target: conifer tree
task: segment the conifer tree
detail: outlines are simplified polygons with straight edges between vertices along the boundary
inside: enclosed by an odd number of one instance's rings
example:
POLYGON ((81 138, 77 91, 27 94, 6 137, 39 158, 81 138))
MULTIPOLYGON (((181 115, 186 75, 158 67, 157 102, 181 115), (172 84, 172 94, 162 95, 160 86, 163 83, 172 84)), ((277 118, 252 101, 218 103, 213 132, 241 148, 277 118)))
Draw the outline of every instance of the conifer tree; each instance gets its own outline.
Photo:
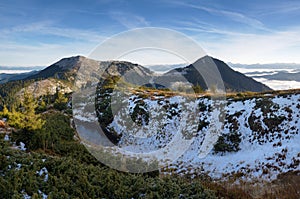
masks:
POLYGON ((55 99, 56 98, 54 103, 54 107, 59 110, 63 110, 67 108, 67 106, 68 98, 66 97, 65 96, 61 91, 57 90, 55 95, 55 99))
POLYGON ((9 112, 6 106, 5 104, 1 113, 1 116, 4 117, 8 117, 9 112))
POLYGON ((40 115, 35 113, 35 109, 37 108, 38 104, 33 95, 26 91, 24 93, 24 99, 22 103, 22 111, 21 109, 22 117, 23 127, 25 130, 32 131, 37 130, 42 128, 44 122, 42 120, 40 116, 40 115))

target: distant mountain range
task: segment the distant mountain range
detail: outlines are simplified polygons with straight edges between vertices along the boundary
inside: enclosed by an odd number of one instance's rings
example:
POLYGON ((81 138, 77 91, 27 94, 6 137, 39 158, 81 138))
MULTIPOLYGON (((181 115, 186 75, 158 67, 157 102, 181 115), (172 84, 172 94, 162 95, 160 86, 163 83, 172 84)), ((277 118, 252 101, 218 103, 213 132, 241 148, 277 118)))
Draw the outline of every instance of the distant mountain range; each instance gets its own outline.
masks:
POLYGON ((179 64, 168 64, 152 65, 148 65, 145 67, 149 68, 149 69, 159 73, 164 73, 176 68, 181 68, 186 66, 189 64, 183 63, 179 64))
POLYGON ((0 66, 0 70, 29 70, 27 71, 34 70, 40 70, 46 67, 42 66, 27 66, 29 67, 25 66, 0 66))
POLYGON ((31 72, 20 73, 12 74, 8 74, 4 73, 0 74, 0 84, 6 83, 12 81, 21 80, 26 79, 26 78, 36 74, 40 72, 38 71, 29 71, 31 72))
POLYGON ((100 74, 116 75, 121 76, 127 81, 134 84, 145 85, 149 85, 155 83, 169 87, 174 83, 184 81, 194 85, 199 85, 204 89, 209 89, 204 80, 208 79, 212 82, 216 82, 216 87, 219 80, 215 74, 214 67, 216 66, 221 76, 226 89, 234 91, 250 91, 259 92, 268 90, 272 90, 265 85, 256 81, 253 79, 231 69, 227 64, 220 60, 206 56, 201 58, 191 65, 184 67, 180 67, 169 71, 163 74, 156 74, 149 69, 140 65, 122 61, 98 61, 86 58, 82 56, 76 56, 74 57, 65 58, 40 71, 33 71, 29 73, 10 75, 4 74, 0 75, 0 83, 4 83, 17 80, 38 80, 50 78, 69 81, 74 83, 74 81, 79 69, 84 68, 84 72, 80 74, 82 77, 77 77, 77 79, 83 78, 82 82, 90 81, 92 82, 99 81, 100 74), (93 75, 89 75, 89 80, 85 79, 88 78, 83 74, 90 74, 92 71, 93 75))
POLYGON ((300 69, 300 64, 292 63, 282 63, 264 64, 245 64, 233 63, 229 62, 228 64, 230 67, 237 68, 255 69, 259 69, 263 68, 268 69, 300 69))
POLYGON ((270 80, 274 80, 291 81, 300 81, 300 72, 296 72, 292 73, 284 71, 279 71, 275 74, 271 74, 259 75, 256 76, 256 75, 251 76, 254 78, 265 78, 270 80))

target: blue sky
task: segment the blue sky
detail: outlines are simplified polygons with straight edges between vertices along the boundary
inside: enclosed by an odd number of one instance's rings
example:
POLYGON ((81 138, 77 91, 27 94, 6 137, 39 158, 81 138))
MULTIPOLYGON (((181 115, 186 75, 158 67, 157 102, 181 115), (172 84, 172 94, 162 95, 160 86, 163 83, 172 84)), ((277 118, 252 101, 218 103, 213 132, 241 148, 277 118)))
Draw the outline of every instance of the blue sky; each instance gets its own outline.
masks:
POLYGON ((300 63, 300 1, 292 0, 281 1, 277 0, 254 0, 250 1, 230 0, 206 0, 192 1, 160 0, 156 1, 136 0, 101 0, 71 1, 67 0, 61 1, 51 0, 1 0, 0 5, 0 65, 13 66, 20 66, 49 65, 63 57, 78 55, 88 56, 91 51, 104 40, 117 33, 134 28, 151 27, 160 27, 173 29, 182 32, 197 41, 208 54, 228 62, 249 64, 254 63, 272 63, 276 62, 287 63, 300 63))

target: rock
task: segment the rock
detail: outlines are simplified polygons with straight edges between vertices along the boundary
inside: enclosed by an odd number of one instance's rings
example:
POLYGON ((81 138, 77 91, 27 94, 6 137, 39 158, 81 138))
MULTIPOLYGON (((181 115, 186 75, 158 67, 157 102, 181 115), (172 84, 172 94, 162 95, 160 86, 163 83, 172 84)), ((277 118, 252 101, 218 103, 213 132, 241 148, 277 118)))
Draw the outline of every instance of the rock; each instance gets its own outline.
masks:
POLYGON ((6 123, 2 120, 0 120, 0 128, 6 128, 6 123))

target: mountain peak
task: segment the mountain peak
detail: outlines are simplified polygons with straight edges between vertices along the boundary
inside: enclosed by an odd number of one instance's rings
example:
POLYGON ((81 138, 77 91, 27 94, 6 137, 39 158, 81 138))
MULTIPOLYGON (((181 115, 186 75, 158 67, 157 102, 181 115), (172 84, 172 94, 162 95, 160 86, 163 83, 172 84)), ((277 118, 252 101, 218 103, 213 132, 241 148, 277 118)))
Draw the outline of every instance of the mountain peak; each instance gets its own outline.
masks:
POLYGON ((84 62, 89 60, 91 60, 83 56, 79 55, 78 56, 68 57, 69 58, 64 58, 52 65, 55 65, 59 67, 60 69, 65 70, 71 69, 79 63, 84 62))
POLYGON ((194 63, 190 65, 183 68, 177 68, 166 73, 167 76, 171 76, 167 79, 174 81, 180 80, 179 76, 183 76, 186 80, 194 85, 200 85, 202 88, 207 89, 212 85, 219 87, 222 89, 222 85, 224 85, 226 90, 237 91, 237 92, 244 91, 263 92, 261 91, 273 90, 261 83, 256 81, 253 79, 244 75, 244 74, 235 71, 231 68, 224 62, 220 60, 206 55, 198 60, 194 63))

